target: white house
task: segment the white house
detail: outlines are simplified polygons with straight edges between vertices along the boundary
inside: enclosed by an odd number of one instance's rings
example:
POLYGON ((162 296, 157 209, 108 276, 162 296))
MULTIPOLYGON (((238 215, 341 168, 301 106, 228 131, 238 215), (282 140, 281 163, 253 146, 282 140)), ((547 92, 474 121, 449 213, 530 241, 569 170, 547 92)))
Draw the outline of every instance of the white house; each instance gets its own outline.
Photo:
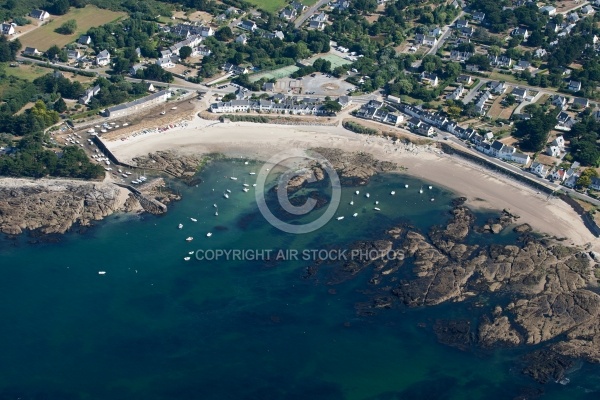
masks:
POLYGON ((552 105, 553 105, 562 109, 564 109, 567 105, 568 102, 566 97, 558 95, 554 95, 552 99, 552 105))
POLYGON ((108 50, 104 50, 102 51, 96 55, 96 64, 99 66, 105 66, 109 64, 111 56, 108 50))
POLYGON ((202 37, 206 37, 213 36, 215 32, 214 31, 211 26, 204 26, 200 28, 200 34, 202 37))
POLYGON ((527 165, 530 161, 530 156, 526 154, 517 152, 514 152, 510 158, 510 160, 518 164, 523 165, 527 165))
POLYGON ((485 19, 485 13, 481 12, 476 12, 472 15, 474 20, 481 22, 485 19))
POLYGON ((435 87, 438 85, 439 81, 437 75, 424 71, 423 71, 420 76, 422 84, 423 83, 435 87))
POLYGON ((436 37, 434 36, 430 36, 421 34, 417 34, 415 37, 415 43, 422 45, 424 44, 425 45, 432 46, 436 45, 438 41, 436 37))
POLYGON ((1 27, 2 34, 7 35, 13 35, 15 32, 14 24, 8 23, 3 23, 2 22, 1 27))
POLYGON ((529 32, 526 28, 522 28, 518 27, 519 28, 515 28, 511 33, 512 36, 522 36, 525 40, 529 37, 530 33, 529 32))
POLYGON ((78 44, 84 45, 88 45, 91 44, 92 40, 90 36, 84 35, 82 35, 78 40, 78 44))
POLYGON ((244 34, 240 34, 235 40, 236 43, 239 43, 245 45, 247 43, 248 39, 246 35, 244 34))
POLYGON ((569 82, 568 89, 569 90, 575 92, 577 92, 581 90, 582 85, 580 81, 576 81, 572 80, 569 82))
POLYGON ((77 50, 70 50, 68 51, 67 52, 67 56, 69 60, 73 61, 77 61, 81 58, 82 54, 77 50))
POLYGON ((247 30, 253 32, 257 29, 257 26, 255 22, 254 21, 244 20, 246 21, 242 21, 238 26, 240 29, 247 30))
POLYGON ((517 101, 521 102, 527 99, 528 95, 527 89, 523 88, 515 87, 511 93, 517 100, 517 101))
POLYGON ((26 47, 22 52, 23 55, 30 56, 38 56, 42 54, 42 53, 35 48, 30 47, 26 47))
POLYGON ((175 67, 175 65, 172 60, 171 57, 161 57, 163 58, 159 58, 156 62, 156 65, 160 66, 162 68, 167 69, 175 67))
POLYGON ((566 173, 564 169, 555 169, 549 176, 548 174, 548 179, 552 181, 558 181, 562 183, 566 178, 566 173))
POLYGON ((538 10, 542 13, 544 13, 550 16, 555 16, 557 11, 555 7, 551 6, 547 6, 542 7, 538 10))
POLYGON ((43 21, 50 17, 50 14, 47 12, 43 10, 39 10, 35 9, 36 10, 32 10, 29 16, 37 20, 43 21))
POLYGON ((468 21, 464 19, 461 19, 456 21, 456 28, 460 29, 468 27, 469 25, 468 21))
POLYGON ((541 178, 545 178, 547 176, 548 172, 548 167, 545 165, 537 162, 533 162, 531 166, 531 172, 541 177, 541 178))
POLYGON ((293 8, 286 8, 282 10, 280 14, 280 18, 284 19, 288 21, 289 21, 296 18, 297 16, 297 10, 293 8))
POLYGON ((585 6, 580 10, 583 15, 589 15, 594 13, 595 11, 592 6, 588 4, 588 5, 585 6))
POLYGON ((561 152, 559 147, 557 146, 549 146, 547 150, 547 154, 552 157, 560 157, 561 152))
POLYGON ((557 136, 552 142, 551 144, 558 147, 561 150, 565 148, 565 141, 563 136, 561 135, 562 136, 557 136))

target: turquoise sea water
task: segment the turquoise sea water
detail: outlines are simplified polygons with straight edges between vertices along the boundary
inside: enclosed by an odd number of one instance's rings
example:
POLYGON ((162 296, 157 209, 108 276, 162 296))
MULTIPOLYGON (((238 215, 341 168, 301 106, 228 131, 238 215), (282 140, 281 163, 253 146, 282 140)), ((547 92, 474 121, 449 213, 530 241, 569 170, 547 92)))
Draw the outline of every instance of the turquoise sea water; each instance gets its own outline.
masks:
MULTIPOLYGON (((184 198, 162 216, 113 216, 83 233, 68 233, 57 243, 30 243, 31 237, 0 241, 1 276, 0 281, 0 399, 429 399, 508 399, 538 385, 520 374, 517 361, 521 350, 505 350, 464 352, 438 344, 431 328, 436 318, 469 317, 468 306, 449 304, 426 309, 387 310, 370 317, 358 316, 354 304, 368 300, 362 292, 371 274, 364 274, 336 286, 327 285, 323 278, 304 279, 307 261, 183 261, 189 251, 212 249, 320 249, 373 237, 395 223, 408 221, 424 230, 436 223, 444 223, 453 194, 403 175, 379 175, 353 199, 354 188, 345 186, 337 215, 345 215, 344 221, 331 220, 324 228, 307 235, 284 234, 267 224, 258 212, 253 192, 242 193, 242 182, 254 183, 248 172, 258 168, 241 162, 219 161, 200 174, 204 182, 197 187, 177 186, 184 198), (380 201, 381 212, 372 211, 375 199, 380 201), (227 201, 222 194, 227 189, 233 191, 227 201), (215 217, 213 203, 218 203, 219 217, 215 217), (233 173, 239 181, 227 179, 233 173), (424 195, 417 192, 424 183, 424 195), (193 235, 191 244, 183 239, 193 235)), ((571 382, 565 386, 553 383, 543 386, 548 399, 596 399, 600 386, 599 367, 584 365, 569 375, 571 382)))

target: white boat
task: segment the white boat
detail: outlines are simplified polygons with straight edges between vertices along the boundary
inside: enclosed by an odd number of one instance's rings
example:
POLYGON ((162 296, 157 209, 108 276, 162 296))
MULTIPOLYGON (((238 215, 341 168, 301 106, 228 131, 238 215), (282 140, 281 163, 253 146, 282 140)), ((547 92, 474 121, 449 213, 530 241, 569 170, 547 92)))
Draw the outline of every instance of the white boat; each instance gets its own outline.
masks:
POLYGON ((375 201, 375 204, 378 205, 379 203, 379 201, 375 201))
POLYGON ((421 193, 423 193, 423 188, 421 187, 419 191, 419 193, 423 194, 421 193))
POLYGON ((353 217, 357 217, 358 215, 358 213, 354 213, 353 216, 353 217))
POLYGON ((188 252, 189 255, 193 255, 194 253, 194 251, 192 251, 188 252))
POLYGON ((183 228, 183 224, 180 223, 178 226, 179 229, 182 229, 183 228))
POLYGON ((250 190, 247 188, 243 188, 244 193, 245 192, 248 192, 250 190))
POLYGON ((231 193, 231 190, 227 189, 226 190, 227 193, 231 193))
POLYGON ((360 193, 359 189, 358 191, 357 189, 355 192, 356 195, 359 195, 360 193))
POLYGON ((337 217, 337 220, 343 220, 344 218, 344 216, 339 216, 341 217, 337 217))
POLYGON ((251 175, 255 175, 257 173, 253 172, 248 173, 251 175))
POLYGON ((370 197, 370 194, 368 193, 367 192, 365 196, 368 198, 370 197))
POLYGON ((405 184, 404 187, 407 188, 410 186, 407 184, 405 184))
POLYGON ((224 195, 224 198, 228 199, 229 197, 230 196, 226 193, 224 193, 223 197, 224 195))
POLYGON ((212 235, 211 231, 210 233, 209 231, 206 235, 207 237, 211 237, 212 235))
POLYGON ((131 183, 136 184, 140 183, 139 182, 138 180, 134 180, 132 181, 131 182, 131 183))
POLYGON ((380 208, 376 207, 374 207, 374 210, 379 211, 380 211, 380 208))
POLYGON ((430 201, 432 202, 436 199, 433 198, 431 198, 430 201))
POLYGON ((217 208, 217 204, 213 204, 213 207, 217 208))
POLYGON ((428 188, 430 191, 433 187, 432 186, 428 186, 428 188))
POLYGON ((188 261, 192 258, 188 257, 184 257, 185 262, 186 261, 188 261))
POLYGON ((244 187, 248 187, 251 186, 245 183, 243 185, 244 187))
POLYGON ((191 242, 193 239, 193 237, 190 237, 186 238, 186 241, 191 242))
POLYGON ((193 218, 190 218, 192 222, 197 222, 197 219, 193 218))
POLYGON ((218 211, 216 211, 215 214, 215 216, 218 216, 218 211))
POLYGON ((255 187, 258 185, 254 184, 251 186, 255 187))
POLYGON ((239 178, 235 177, 230 177, 231 180, 236 180, 239 178))
POLYGON ((391 195, 395 195, 395 191, 391 191, 390 195, 391 193, 391 195))
POLYGON ((105 275, 106 273, 106 271, 99 271, 98 274, 101 275, 105 275))
POLYGON ((353 200, 348 204, 353 205, 354 204, 353 200))

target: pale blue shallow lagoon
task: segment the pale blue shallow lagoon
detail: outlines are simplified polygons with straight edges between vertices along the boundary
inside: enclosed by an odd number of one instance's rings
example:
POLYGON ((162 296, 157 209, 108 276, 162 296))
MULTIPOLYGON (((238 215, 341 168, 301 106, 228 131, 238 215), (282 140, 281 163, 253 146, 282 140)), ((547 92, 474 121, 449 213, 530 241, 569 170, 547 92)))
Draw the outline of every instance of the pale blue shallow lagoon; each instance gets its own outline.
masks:
MULTIPOLYGON (((307 235, 284 234, 265 222, 256 205, 253 192, 243 193, 242 182, 254 183, 248 172, 258 167, 228 160, 215 162, 201 173, 202 183, 191 188, 174 182, 184 200, 170 204, 168 213, 161 216, 113 216, 80 234, 77 228, 54 244, 27 236, 0 240, 1 277, 0 282, 0 400, 9 399, 216 399, 509 399, 541 387, 520 373, 518 360, 524 350, 506 350, 463 352, 437 343, 431 327, 436 318, 468 317, 468 305, 449 304, 426 309, 386 310, 365 318, 357 313, 355 305, 366 300, 368 273, 331 287, 321 276, 305 279, 307 261, 212 261, 184 260, 190 251, 213 249, 319 249, 371 238, 397 223, 408 222, 423 230, 447 220, 453 193, 403 175, 379 175, 349 204, 356 187, 343 187, 342 203, 336 215, 346 219, 330 221, 324 228, 307 235), (380 213, 372 209, 375 200, 380 201, 380 213), (230 200, 222 197, 226 189, 231 189, 230 200), (214 202, 218 204, 219 217, 214 216, 214 202), (239 177, 237 182, 227 179, 232 173, 239 177), (417 193, 425 184, 425 194, 417 193)), ((542 399, 596 399, 600 388, 599 367, 583 364, 569 374, 569 385, 546 384, 542 399)), ((511 235, 492 240, 508 241, 511 235)))

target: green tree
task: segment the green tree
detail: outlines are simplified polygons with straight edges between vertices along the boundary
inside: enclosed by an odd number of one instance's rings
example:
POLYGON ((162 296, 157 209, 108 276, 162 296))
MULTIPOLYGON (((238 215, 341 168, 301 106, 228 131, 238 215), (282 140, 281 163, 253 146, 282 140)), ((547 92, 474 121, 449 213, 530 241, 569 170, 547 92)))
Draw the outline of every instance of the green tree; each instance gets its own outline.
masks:
POLYGON ((66 111, 67 110, 67 106, 63 98, 61 96, 54 104, 53 106, 54 110, 60 113, 62 113, 66 111))
POLYGON ((68 0, 54 0, 48 9, 49 12, 56 15, 62 15, 66 14, 69 10, 70 6, 70 4, 68 0))
POLYGON ((75 33, 75 32, 77 28, 77 24, 76 20, 72 19, 70 19, 62 24, 61 26, 55 29, 55 33, 56 32, 60 34, 69 35, 75 33))
POLYGON ((499 46, 493 45, 489 47, 488 52, 491 55, 495 56, 499 56, 501 53, 501 49, 499 46))
POLYGON ((335 113, 340 112, 342 108, 340 104, 336 101, 328 100, 323 105, 323 110, 324 110, 329 113, 335 113))
POLYGON ((189 46, 184 46, 180 48, 179 53, 180 58, 183 60, 187 59, 192 53, 193 51, 191 47, 189 46))
POLYGON ((230 27, 226 26, 219 29, 215 32, 215 38, 219 40, 220 41, 227 41, 233 39, 233 33, 230 27))

